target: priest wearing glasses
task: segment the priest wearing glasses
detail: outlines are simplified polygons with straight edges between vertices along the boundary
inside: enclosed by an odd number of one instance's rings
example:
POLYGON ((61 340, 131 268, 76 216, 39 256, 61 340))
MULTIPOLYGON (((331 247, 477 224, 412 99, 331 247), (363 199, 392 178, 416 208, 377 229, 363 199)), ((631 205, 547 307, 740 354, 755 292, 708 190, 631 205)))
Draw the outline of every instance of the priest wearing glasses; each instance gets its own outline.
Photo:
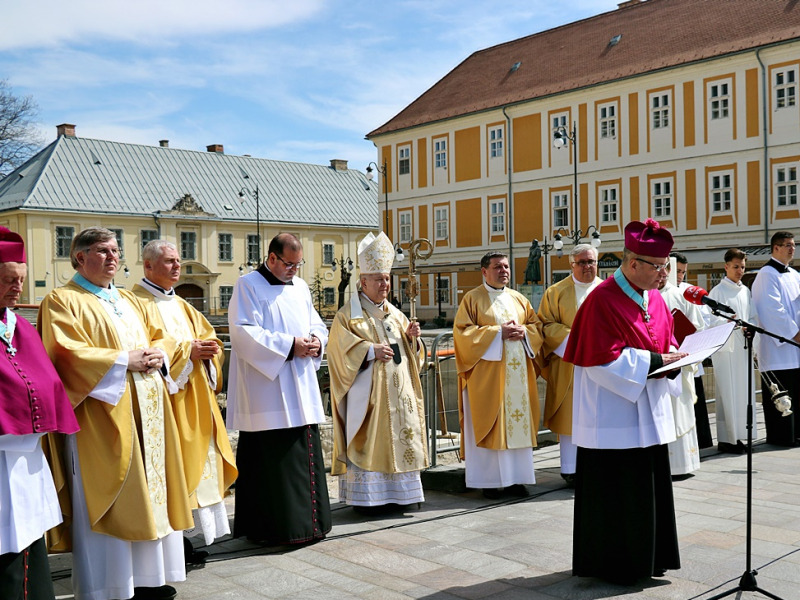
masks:
MULTIPOLYGON (((170 599, 177 593, 167 582, 185 580, 182 530, 193 526, 178 431, 167 393, 178 391, 166 370, 174 344, 155 323, 153 316, 135 295, 112 285, 119 266, 119 250, 114 232, 94 226, 82 231, 71 241, 70 258, 76 272, 70 282, 46 295, 39 312, 39 328, 47 351, 65 385, 81 428, 77 434, 67 436, 63 448, 71 503, 72 581, 75 600, 170 599)), ((61 539, 61 549, 69 550, 69 539, 61 539)), ((66 513, 69 504, 61 504, 66 513)))
POLYGON ((673 238, 656 220, 630 222, 625 229, 622 266, 590 293, 577 312, 563 359, 574 364, 573 419, 573 442, 578 446, 575 483, 573 575, 600 578, 619 584, 633 585, 640 578, 662 576, 666 570, 680 568, 668 448, 676 434, 670 394, 679 394, 671 379, 650 374, 685 355, 674 352, 673 319, 657 288, 666 278, 673 238))

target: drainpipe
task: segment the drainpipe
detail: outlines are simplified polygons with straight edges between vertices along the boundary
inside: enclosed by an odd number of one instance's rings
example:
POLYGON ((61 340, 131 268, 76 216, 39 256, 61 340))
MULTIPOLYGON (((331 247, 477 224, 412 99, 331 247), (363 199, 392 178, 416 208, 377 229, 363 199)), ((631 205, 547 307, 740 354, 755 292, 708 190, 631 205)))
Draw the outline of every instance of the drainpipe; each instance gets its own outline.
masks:
POLYGON ((514 241, 513 236, 513 205, 514 205, 512 193, 512 173, 513 169, 512 158, 512 133, 511 120, 506 111, 506 105, 501 109, 507 121, 507 152, 506 152, 508 164, 508 218, 509 248, 508 250, 511 284, 513 288, 514 282, 514 275, 513 246, 514 241))
POLYGON ((157 231, 157 235, 159 239, 161 238, 161 234, 159 217, 160 211, 155 211, 153 214, 154 221, 157 231))
POLYGON ((770 171, 768 161, 768 141, 767 118, 768 89, 766 78, 766 68, 760 57, 761 48, 758 48, 755 54, 761 69, 762 91, 762 110, 763 152, 763 176, 764 180, 763 189, 764 231, 764 243, 768 244, 770 239, 769 230, 769 179, 770 171))

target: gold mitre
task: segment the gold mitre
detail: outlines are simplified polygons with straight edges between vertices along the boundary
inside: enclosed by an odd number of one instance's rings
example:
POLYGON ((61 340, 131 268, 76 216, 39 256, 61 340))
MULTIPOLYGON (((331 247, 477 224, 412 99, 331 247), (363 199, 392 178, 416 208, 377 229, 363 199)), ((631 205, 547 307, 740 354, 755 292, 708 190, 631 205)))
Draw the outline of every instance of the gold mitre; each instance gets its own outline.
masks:
POLYGON ((382 273, 390 273, 395 257, 394 247, 390 239, 382 231, 376 236, 371 232, 359 243, 358 250, 358 263, 361 274, 382 273))

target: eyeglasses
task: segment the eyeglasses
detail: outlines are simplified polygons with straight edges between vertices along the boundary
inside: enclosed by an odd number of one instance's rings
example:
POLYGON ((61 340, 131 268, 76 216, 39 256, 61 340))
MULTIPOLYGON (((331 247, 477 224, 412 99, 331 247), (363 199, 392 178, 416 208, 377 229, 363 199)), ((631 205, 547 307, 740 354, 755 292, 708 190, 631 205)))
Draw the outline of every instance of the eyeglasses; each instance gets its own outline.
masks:
POLYGON ((91 250, 103 256, 114 255, 112 256, 119 257, 120 255, 120 250, 117 248, 111 248, 102 247, 98 248, 95 248, 91 250))
POLYGON ((636 257, 635 260, 640 262, 645 263, 651 266, 658 272, 662 272, 667 269, 668 269, 670 265, 669 261, 663 264, 656 264, 644 259, 636 257))
POLYGON ((305 264, 304 258, 299 261, 294 263, 285 261, 283 258, 276 254, 275 253, 276 258, 277 258, 284 264, 287 269, 295 269, 300 267, 305 264))
POLYGON ((575 261, 571 264, 576 265, 578 265, 583 268, 591 267, 596 265, 598 261, 596 260, 583 260, 579 261, 575 261))
POLYGON ((794 243, 786 243, 784 244, 776 244, 779 246, 795 249, 796 248, 796 244, 794 243))

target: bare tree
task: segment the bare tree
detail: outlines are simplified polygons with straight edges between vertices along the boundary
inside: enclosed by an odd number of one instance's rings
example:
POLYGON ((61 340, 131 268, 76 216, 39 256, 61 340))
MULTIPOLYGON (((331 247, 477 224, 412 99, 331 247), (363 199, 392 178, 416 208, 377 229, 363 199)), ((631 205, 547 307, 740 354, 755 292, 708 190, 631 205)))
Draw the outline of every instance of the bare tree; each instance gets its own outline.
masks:
POLYGON ((7 80, 0 80, 0 177, 7 174, 23 163, 42 147, 43 141, 35 126, 35 122, 38 112, 38 106, 31 96, 21 97, 14 95, 13 91, 7 80))

